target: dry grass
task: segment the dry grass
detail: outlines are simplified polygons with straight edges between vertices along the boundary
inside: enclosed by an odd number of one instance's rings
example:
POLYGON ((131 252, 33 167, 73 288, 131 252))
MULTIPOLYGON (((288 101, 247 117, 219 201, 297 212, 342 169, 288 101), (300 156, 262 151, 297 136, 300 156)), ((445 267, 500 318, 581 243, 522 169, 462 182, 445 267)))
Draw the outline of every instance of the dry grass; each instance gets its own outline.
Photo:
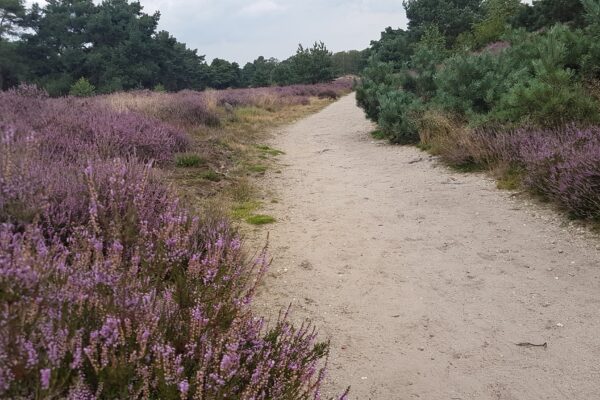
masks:
POLYGON ((141 92, 119 92, 106 96, 102 96, 102 100, 108 104, 112 108, 120 112, 135 111, 143 111, 148 114, 153 115, 158 115, 162 104, 166 102, 169 94, 163 93, 150 93, 150 92, 142 94, 141 92))
POLYGON ((177 155, 173 165, 165 169, 166 174, 177 190, 181 198, 200 211, 207 208, 218 215, 225 214, 239 220, 247 220, 259 211, 260 203, 253 182, 273 166, 276 158, 282 153, 265 145, 272 129, 292 122, 322 109, 335 100, 331 98, 320 98, 316 96, 310 98, 286 97, 268 89, 248 89, 243 91, 219 91, 209 90, 202 92, 185 91, 178 93, 159 93, 148 91, 141 91, 100 96, 95 100, 121 112, 136 112, 162 120, 186 130, 193 140, 193 146, 185 153, 177 155), (230 104, 226 101, 237 101, 252 105, 230 104))
POLYGON ((441 112, 429 110, 419 117, 418 124, 420 139, 420 146, 424 149, 435 155, 439 155, 445 162, 454 167, 463 167, 474 162, 472 157, 474 144, 471 137, 471 133, 464 123, 441 112))
POLYGON ((442 161, 455 169, 466 172, 486 170, 497 179, 499 188, 503 189, 514 190, 521 186, 522 172, 510 163, 512 149, 510 145, 510 136, 500 131, 482 131, 470 129, 463 121, 456 119, 438 111, 430 110, 422 114, 418 122, 421 142, 420 147, 434 155, 438 155, 442 161))
MULTIPOLYGON (((271 111, 258 107, 239 107, 227 112, 224 108, 218 108, 225 116, 220 127, 199 126, 188 129, 194 141, 193 153, 201 157, 204 163, 197 168, 169 168, 166 173, 184 199, 200 210, 208 209, 219 216, 225 214, 239 221, 247 221, 261 208, 261 202, 257 199, 261 196, 255 188, 255 182, 267 170, 272 168, 281 152, 265 145, 273 129, 293 122, 318 111, 331 104, 333 100, 312 98, 308 105, 294 105, 275 108, 271 111), (206 180, 206 171, 212 171, 222 178, 217 181, 206 180)), ((270 104, 265 101, 265 107, 270 104)))
POLYGON ((446 163, 453 167, 472 169, 478 169, 482 167, 490 168, 495 167, 507 159, 504 153, 511 149, 503 148, 504 141, 510 137, 497 136, 495 140, 489 140, 489 136, 496 133, 490 130, 485 132, 469 128, 465 122, 438 111, 430 110, 422 114, 418 122, 420 137, 420 147, 441 158, 446 163))

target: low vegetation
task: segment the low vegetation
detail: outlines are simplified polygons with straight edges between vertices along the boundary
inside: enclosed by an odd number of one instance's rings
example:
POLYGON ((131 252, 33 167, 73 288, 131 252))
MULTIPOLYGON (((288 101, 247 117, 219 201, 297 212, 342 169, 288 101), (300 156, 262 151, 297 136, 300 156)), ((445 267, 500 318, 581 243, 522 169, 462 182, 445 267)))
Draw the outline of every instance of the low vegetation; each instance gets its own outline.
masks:
POLYGON ((350 80, 329 85, 202 93, 187 91, 175 94, 144 91, 105 96, 52 98, 35 86, 23 86, 0 93, 0 327, 0 398, 139 399, 311 399, 319 397, 329 345, 318 341, 313 326, 289 324, 287 310, 270 324, 252 314, 251 304, 257 286, 270 263, 264 250, 254 260, 248 257, 231 221, 207 210, 198 213, 185 195, 185 183, 194 175, 193 186, 212 187, 213 192, 231 192, 231 202, 243 201, 253 205, 236 211, 251 224, 273 223, 273 218, 258 213, 260 204, 252 198, 252 189, 236 166, 258 165, 252 157, 276 157, 280 152, 260 144, 258 130, 323 106, 327 100, 318 100, 319 91, 349 92, 350 80), (259 123, 239 111, 251 106, 264 113, 259 123), (244 138, 233 139, 240 131, 247 132, 244 138))
POLYGON ((489 169, 499 178, 499 186, 509 188, 523 187, 560 205, 573 216, 600 221, 600 169, 596 154, 600 153, 598 130, 600 122, 600 98, 598 90, 600 57, 600 2, 596 0, 570 0, 566 1, 538 0, 529 6, 517 0, 453 1, 408 0, 404 4, 410 21, 408 30, 387 29, 378 41, 371 43, 369 62, 357 87, 357 99, 367 116, 379 125, 379 134, 396 143, 413 143, 439 156, 450 165, 464 171, 489 169))

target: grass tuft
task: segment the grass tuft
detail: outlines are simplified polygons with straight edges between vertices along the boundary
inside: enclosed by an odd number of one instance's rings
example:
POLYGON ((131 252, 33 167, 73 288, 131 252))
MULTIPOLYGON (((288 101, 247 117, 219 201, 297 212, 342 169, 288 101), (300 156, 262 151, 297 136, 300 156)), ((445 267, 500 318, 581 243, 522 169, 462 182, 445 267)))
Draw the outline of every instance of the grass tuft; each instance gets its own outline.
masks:
POLYGON ((175 162, 177 167, 187 168, 198 167, 206 164, 206 160, 196 154, 192 153, 183 153, 176 155, 175 162))
POLYGON ((382 131, 380 130, 376 130, 372 132, 371 131, 371 135, 374 139, 379 140, 383 140, 388 139, 388 136, 382 131))
POLYGON ((218 182, 222 180, 222 175, 214 171, 210 170, 210 171, 203 172, 201 175, 201 178, 214 182, 218 182))
POLYGON ((257 148, 259 150, 267 155, 274 156, 285 154, 283 151, 272 148, 266 145, 258 145, 257 148))
POLYGON ((259 164, 256 164, 252 165, 248 165, 247 167, 248 171, 255 173, 265 173, 267 170, 267 166, 265 165, 259 164))
POLYGON ((242 219, 244 220, 252 216, 253 212, 257 210, 260 206, 260 203, 257 201, 253 201, 245 201, 237 204, 233 207, 232 212, 232 217, 238 219, 242 219))
POLYGON ((253 225, 261 225, 270 224, 276 222, 276 220, 274 217, 267 215, 253 215, 251 216, 246 218, 246 222, 253 225))
POLYGON ((453 170, 458 172, 467 173, 477 172, 481 172, 485 171, 485 168, 480 164, 472 162, 464 162, 466 163, 456 164, 450 164, 449 167, 453 170))

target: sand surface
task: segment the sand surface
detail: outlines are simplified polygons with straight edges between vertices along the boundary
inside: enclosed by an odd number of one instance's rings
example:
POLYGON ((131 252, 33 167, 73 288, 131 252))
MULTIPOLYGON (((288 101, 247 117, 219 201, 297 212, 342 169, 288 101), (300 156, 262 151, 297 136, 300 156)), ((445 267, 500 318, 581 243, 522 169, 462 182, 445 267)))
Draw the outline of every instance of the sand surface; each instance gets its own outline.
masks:
POLYGON ((256 232, 256 241, 264 240, 268 230, 273 264, 256 306, 265 314, 275 315, 279 309, 293 303, 295 320, 312 319, 324 338, 332 341, 329 378, 323 394, 339 393, 351 385, 351 399, 504 400, 572 399, 587 400, 600 399, 600 241, 547 207, 531 204, 527 197, 496 189, 494 182, 480 174, 463 174, 451 171, 416 148, 396 146, 374 141, 368 133, 374 129, 349 95, 320 112, 276 133, 271 144, 287 154, 280 156, 281 173, 269 173, 263 185, 274 192, 280 202, 267 205, 266 213, 276 216, 280 222, 256 232), (522 343, 547 344, 547 347, 518 346, 522 343))

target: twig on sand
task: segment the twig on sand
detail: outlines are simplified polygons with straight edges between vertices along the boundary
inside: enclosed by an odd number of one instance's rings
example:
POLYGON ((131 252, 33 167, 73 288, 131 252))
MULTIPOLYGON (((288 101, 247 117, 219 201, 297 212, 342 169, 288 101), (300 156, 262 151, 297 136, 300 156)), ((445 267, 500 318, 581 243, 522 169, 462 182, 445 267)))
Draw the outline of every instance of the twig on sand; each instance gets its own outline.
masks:
POLYGON ((414 159, 408 162, 408 164, 414 164, 420 162, 424 160, 421 156, 420 158, 416 159, 414 159))
POLYGON ((516 343, 517 346, 525 347, 529 348, 534 347, 540 347, 547 348, 548 346, 547 342, 545 342, 542 344, 535 344, 527 342, 523 342, 519 343, 516 343))

